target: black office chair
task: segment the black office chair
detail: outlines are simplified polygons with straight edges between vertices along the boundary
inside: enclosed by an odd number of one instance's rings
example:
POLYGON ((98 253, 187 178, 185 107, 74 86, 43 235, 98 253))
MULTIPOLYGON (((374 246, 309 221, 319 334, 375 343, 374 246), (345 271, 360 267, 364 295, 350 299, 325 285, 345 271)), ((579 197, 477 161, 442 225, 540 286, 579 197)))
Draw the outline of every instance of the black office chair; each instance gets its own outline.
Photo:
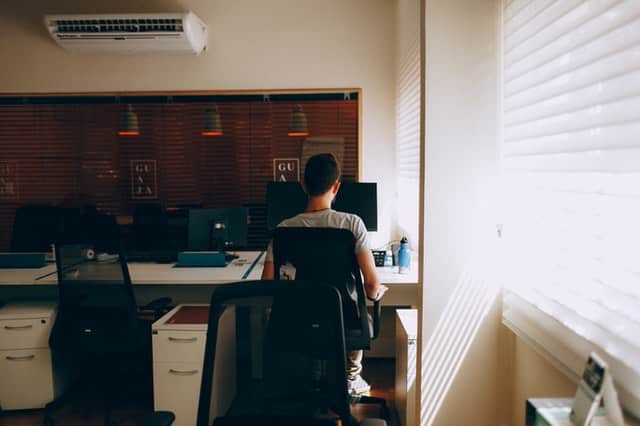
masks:
POLYGON ((60 220, 59 209, 51 205, 25 205, 18 208, 15 213, 10 250, 13 252, 43 252, 50 251, 51 244, 55 242, 59 233, 60 220))
POLYGON ((167 214, 163 207, 159 204, 149 203, 151 204, 140 204, 135 206, 133 216, 133 230, 135 234, 135 246, 137 251, 150 251, 167 250, 169 247, 169 223, 167 214))
MULTIPOLYGON (((188 248, 188 229, 189 211, 190 207, 177 206, 176 208, 167 211, 167 215, 168 229, 167 233, 168 237, 168 248, 177 252, 187 250, 188 248)), ((192 207, 196 209, 200 207, 192 207)))
MULTIPOLYGON (((344 318, 346 351, 370 350, 371 340, 379 336, 381 307, 379 300, 373 303, 372 322, 370 325, 362 276, 355 254, 355 239, 352 232, 345 229, 330 228, 278 227, 274 233, 273 244, 275 279, 280 279, 280 267, 288 263, 292 264, 296 270, 295 280, 316 280, 328 282, 340 292, 344 318)), ((357 396, 352 399, 353 403, 379 404, 383 417, 390 418, 385 399, 368 396, 357 396)), ((314 303, 309 298, 307 305, 314 303)))
MULTIPOLYGON (((358 423, 350 414, 349 397, 347 388, 345 348, 340 295, 333 287, 317 282, 256 281, 231 284, 218 287, 212 295, 196 426, 285 425, 336 425, 339 421, 342 425, 383 426, 387 423, 377 419, 367 419, 358 423), (310 297, 315 303, 308 304, 310 297)), ((143 425, 148 426, 167 425, 166 413, 155 414, 143 425)))
MULTIPOLYGON (((107 259, 96 260, 91 258, 86 245, 55 245, 59 296, 58 311, 48 342, 55 357, 71 367, 75 373, 92 375, 92 383, 102 391, 105 402, 104 424, 111 426, 111 398, 119 393, 125 381, 120 373, 127 366, 130 370, 128 374, 137 378, 146 377, 150 386, 151 355, 151 331, 140 321, 126 261, 122 255, 113 255, 107 259)), ((45 412, 45 425, 53 425, 53 411, 64 402, 64 397, 47 405, 45 412)), ((169 299, 156 302, 159 316, 169 299)))
POLYGON ((78 209, 80 217, 77 220, 77 226, 73 229, 68 228, 74 223, 67 223, 63 225, 63 235, 68 236, 72 236, 76 238, 68 243, 81 242, 85 243, 90 242, 96 251, 109 252, 114 253, 118 252, 121 246, 121 240, 120 229, 114 216, 98 210, 95 205, 88 204, 78 209))

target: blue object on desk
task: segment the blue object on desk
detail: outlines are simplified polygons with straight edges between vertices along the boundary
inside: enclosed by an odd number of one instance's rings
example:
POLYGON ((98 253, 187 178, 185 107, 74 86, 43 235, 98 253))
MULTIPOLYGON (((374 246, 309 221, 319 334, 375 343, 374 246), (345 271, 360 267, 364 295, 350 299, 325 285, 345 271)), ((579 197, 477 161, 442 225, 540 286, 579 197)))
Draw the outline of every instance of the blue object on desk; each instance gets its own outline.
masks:
POLYGON ((408 241, 406 237, 402 237, 400 247, 398 254, 399 273, 408 273, 410 268, 410 255, 408 245, 408 241))
POLYGON ((178 262, 175 266, 182 267, 225 267, 227 264, 226 256, 224 252, 210 251, 201 251, 197 252, 193 251, 191 252, 182 252, 178 253, 178 262))
POLYGON ((0 253, 0 268, 40 268, 46 265, 46 253, 0 253))

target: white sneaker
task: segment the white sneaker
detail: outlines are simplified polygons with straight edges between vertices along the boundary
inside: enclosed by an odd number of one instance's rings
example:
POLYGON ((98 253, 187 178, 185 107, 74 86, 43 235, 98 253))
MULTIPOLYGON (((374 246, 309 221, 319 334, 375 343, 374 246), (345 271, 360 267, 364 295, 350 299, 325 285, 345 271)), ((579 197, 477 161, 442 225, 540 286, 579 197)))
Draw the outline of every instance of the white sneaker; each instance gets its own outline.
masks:
POLYGON ((355 396, 365 394, 369 392, 371 388, 369 384, 359 375, 353 380, 348 380, 348 390, 350 395, 355 396))

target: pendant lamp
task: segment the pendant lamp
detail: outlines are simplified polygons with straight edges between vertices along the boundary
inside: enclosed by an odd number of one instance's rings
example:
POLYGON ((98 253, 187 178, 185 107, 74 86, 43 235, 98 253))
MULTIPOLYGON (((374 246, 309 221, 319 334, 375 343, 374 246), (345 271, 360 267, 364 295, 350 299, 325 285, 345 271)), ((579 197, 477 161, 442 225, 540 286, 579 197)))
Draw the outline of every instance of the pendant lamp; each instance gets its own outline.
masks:
POLYGON ((301 137, 308 136, 309 134, 307 123, 307 119, 305 113, 304 113, 300 104, 295 104, 290 116, 288 132, 288 136, 297 137, 301 137))
POLYGON ((123 136, 137 136, 140 134, 137 114, 134 111, 131 105, 127 104, 126 108, 122 112, 120 116, 120 124, 118 130, 118 135, 123 136))
POLYGON ((223 130, 222 128, 220 115, 218 111, 218 107, 214 106, 213 108, 209 108, 205 109, 204 114, 204 127, 202 133, 203 136, 219 136, 223 135, 223 130))

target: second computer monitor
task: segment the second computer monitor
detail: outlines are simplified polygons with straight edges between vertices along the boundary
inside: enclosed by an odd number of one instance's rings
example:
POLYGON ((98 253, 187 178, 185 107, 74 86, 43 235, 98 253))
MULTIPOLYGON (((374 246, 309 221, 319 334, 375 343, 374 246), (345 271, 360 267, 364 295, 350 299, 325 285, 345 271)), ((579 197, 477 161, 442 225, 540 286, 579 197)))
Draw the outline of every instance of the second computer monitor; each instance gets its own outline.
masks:
MULTIPOLYGON (((377 183, 365 183, 343 182, 337 195, 333 206, 334 210, 355 214, 361 218, 369 231, 377 231, 377 183)), ((283 220, 303 212, 306 206, 307 197, 299 182, 269 182, 267 188, 267 224, 269 229, 273 229, 283 220)))
POLYGON ((336 197, 333 208, 338 211, 350 213, 358 215, 363 221, 368 231, 377 231, 377 183, 347 182, 343 182, 341 185, 336 197))
POLYGON ((243 248, 247 247, 248 219, 248 213, 246 208, 242 207, 234 208, 213 208, 189 209, 188 232, 188 248, 191 250, 219 250, 243 248))

